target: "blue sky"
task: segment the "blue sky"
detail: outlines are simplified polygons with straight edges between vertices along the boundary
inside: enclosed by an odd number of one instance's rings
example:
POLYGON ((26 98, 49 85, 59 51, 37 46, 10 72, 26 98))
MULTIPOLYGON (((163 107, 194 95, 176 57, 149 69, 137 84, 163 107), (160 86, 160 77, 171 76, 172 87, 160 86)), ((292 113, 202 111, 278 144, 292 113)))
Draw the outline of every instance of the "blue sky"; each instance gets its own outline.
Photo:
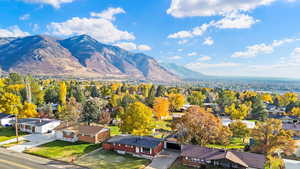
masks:
POLYGON ((247 76, 270 77, 300 78, 300 0, 295 0, 0 0, 0 37, 15 36, 25 36, 39 34, 47 34, 63 38, 79 34, 88 34, 101 42, 116 45, 134 52, 143 52, 155 58, 161 62, 172 62, 209 75, 230 76, 247 76))

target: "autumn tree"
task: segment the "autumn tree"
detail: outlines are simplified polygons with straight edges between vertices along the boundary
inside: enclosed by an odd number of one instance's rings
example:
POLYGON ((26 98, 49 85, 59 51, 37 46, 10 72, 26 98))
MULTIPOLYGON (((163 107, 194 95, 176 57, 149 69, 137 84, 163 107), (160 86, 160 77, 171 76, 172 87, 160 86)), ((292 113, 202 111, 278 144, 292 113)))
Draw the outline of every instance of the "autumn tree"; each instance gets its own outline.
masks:
POLYGON ((264 95, 263 93, 261 97, 262 99, 265 103, 273 103, 273 99, 271 94, 267 93, 264 93, 264 95))
POLYGON ((153 109, 155 113, 155 116, 159 119, 166 117, 169 115, 169 106, 170 104, 167 98, 159 97, 157 98, 155 98, 154 102, 153 109))
POLYGON ((235 121, 229 124, 229 127, 233 134, 233 137, 242 138, 243 138, 243 143, 245 142, 245 138, 249 137, 250 131, 247 126, 246 124, 239 120, 235 121))
POLYGON ((65 82, 61 82, 59 88, 59 100, 62 105, 66 104, 67 89, 66 84, 65 82))
POLYGON ((169 94, 168 97, 168 99, 170 103, 170 110, 173 112, 180 109, 184 104, 185 102, 185 97, 181 94, 169 94))
POLYGON ((82 105, 76 101, 77 100, 73 97, 71 97, 69 101, 66 104, 63 109, 58 115, 59 119, 64 120, 62 121, 74 122, 78 122, 82 109, 82 105))
POLYGON ((230 139, 233 135, 233 134, 229 127, 225 126, 223 126, 220 128, 219 135, 216 140, 216 144, 217 142, 218 144, 226 146, 230 144, 230 139))
POLYGON ((255 128, 252 130, 251 135, 253 138, 255 142, 254 146, 252 148, 253 151, 270 155, 276 154, 278 152, 283 151, 284 154, 289 155, 293 153, 295 149, 295 143, 292 137, 292 132, 284 130, 282 127, 282 123, 280 120, 274 119, 269 119, 264 122, 259 122, 257 123, 255 128))
POLYGON ((300 117, 300 107, 294 107, 291 111, 291 115, 297 116, 300 117))
POLYGON ((202 106, 205 99, 205 95, 202 94, 202 92, 196 91, 192 91, 192 93, 188 96, 187 100, 191 105, 195 105, 202 106))
POLYGON ((120 130, 124 133, 130 133, 130 134, 143 136, 144 135, 151 135, 155 126, 154 123, 153 115, 153 111, 148 107, 142 103, 140 102, 136 102, 131 104, 130 104, 128 108, 126 108, 125 113, 124 112, 121 116, 120 130))
POLYGON ((249 106, 246 104, 241 104, 238 106, 237 106, 233 103, 232 105, 228 106, 225 107, 225 113, 229 115, 230 115, 231 119, 236 120, 243 120, 250 112, 250 106, 249 106))
POLYGON ((202 146, 204 146, 208 144, 209 143, 215 143, 220 136, 222 129, 222 125, 219 118, 218 118, 211 113, 208 112, 204 109, 197 106, 194 106, 190 107, 182 118, 178 120, 173 124, 173 128, 179 133, 179 141, 183 143, 196 143, 202 146))

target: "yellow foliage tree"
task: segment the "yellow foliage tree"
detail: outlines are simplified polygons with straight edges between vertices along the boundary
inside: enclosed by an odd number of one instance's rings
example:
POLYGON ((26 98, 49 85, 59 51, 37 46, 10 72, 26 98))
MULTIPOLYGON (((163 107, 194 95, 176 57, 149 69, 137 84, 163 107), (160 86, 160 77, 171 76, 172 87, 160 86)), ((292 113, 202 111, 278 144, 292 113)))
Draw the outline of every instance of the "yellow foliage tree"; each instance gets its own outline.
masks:
POLYGON ((172 93, 168 95, 168 99, 170 103, 170 110, 173 111, 179 110, 184 104, 185 102, 185 97, 181 94, 177 93, 177 94, 172 93))
POLYGON ((294 102, 296 102, 298 99, 298 95, 297 94, 292 92, 287 92, 289 93, 285 93, 284 96, 287 100, 289 103, 294 102))
POLYGON ((273 103, 273 99, 271 94, 265 93, 263 95, 262 93, 262 97, 261 95, 263 101, 266 103, 273 103))
POLYGON ((234 103, 229 106, 226 106, 225 109, 225 113, 226 113, 231 116, 231 119, 236 120, 242 120, 249 114, 250 110, 250 106, 249 106, 246 104, 242 104, 238 106, 237 107, 234 103))
POLYGON ((155 116, 159 119, 166 117, 169 115, 169 106, 170 104, 167 98, 159 97, 157 98, 155 98, 153 107, 155 114, 155 116))
POLYGON ((66 103, 67 88, 65 82, 61 82, 60 84, 59 99, 62 105, 65 105, 66 103))
POLYGON ((136 102, 129 105, 129 106, 121 116, 121 120, 120 129, 123 133, 129 133, 135 135, 143 136, 144 135, 150 135, 153 133, 154 125, 153 113, 152 109, 140 102, 136 102))
POLYGON ((37 106, 31 103, 25 102, 23 107, 22 112, 19 117, 21 118, 25 118, 36 117, 38 116, 38 114, 36 110, 37 107, 35 107, 37 106))
POLYGON ((300 107, 294 107, 291 111, 291 115, 297 116, 300 117, 300 107))

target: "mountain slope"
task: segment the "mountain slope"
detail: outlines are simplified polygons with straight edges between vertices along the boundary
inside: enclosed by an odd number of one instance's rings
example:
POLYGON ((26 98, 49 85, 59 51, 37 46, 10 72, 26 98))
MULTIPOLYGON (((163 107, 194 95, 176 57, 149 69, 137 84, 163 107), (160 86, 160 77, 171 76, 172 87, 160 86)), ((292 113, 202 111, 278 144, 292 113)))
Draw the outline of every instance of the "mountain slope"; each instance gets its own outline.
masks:
POLYGON ((180 66, 176 64, 172 63, 160 63, 161 65, 171 72, 183 79, 196 80, 205 79, 209 77, 210 76, 207 76, 201 73, 193 71, 183 66, 180 66))
POLYGON ((168 82, 173 81, 178 81, 179 78, 162 67, 151 57, 143 54, 137 54, 129 52, 118 47, 103 44, 86 35, 76 36, 61 41, 49 36, 38 35, 15 39, 7 38, 0 38, 0 70, 8 72, 17 72, 25 74, 44 75, 67 76, 89 77, 102 78, 115 78, 130 79, 145 80, 160 81, 165 82, 168 78, 168 82))
POLYGON ((152 57, 143 54, 137 53, 139 54, 132 53, 115 46, 107 45, 101 43, 93 39, 89 36, 85 35, 81 35, 60 41, 61 45, 68 49, 80 62, 88 68, 92 69, 99 73, 124 74, 131 78, 143 80, 147 79, 157 81, 165 81, 165 78, 168 78, 172 81, 180 80, 176 76, 169 72, 158 64, 152 57))

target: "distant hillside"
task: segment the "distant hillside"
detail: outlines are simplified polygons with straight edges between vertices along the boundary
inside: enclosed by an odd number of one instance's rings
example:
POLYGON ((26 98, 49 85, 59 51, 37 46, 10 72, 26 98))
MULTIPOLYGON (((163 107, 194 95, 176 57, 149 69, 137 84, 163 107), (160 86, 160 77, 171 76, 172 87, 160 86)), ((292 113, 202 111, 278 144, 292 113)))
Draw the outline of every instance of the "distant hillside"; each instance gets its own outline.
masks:
POLYGON ((171 72, 183 79, 190 80, 197 80, 206 79, 210 77, 208 76, 207 76, 201 73, 197 72, 194 71, 187 68, 183 66, 180 66, 176 64, 172 63, 161 63, 161 65, 171 72))
POLYGON ((172 82, 179 81, 180 78, 159 65, 155 59, 142 53, 133 53, 115 46, 103 44, 87 35, 76 36, 63 40, 59 40, 50 36, 40 35, 18 38, 0 38, 0 70, 7 72, 18 72, 23 74, 27 74, 47 76, 69 76, 76 77, 99 78, 111 78, 141 80, 147 80, 163 82, 172 82))

